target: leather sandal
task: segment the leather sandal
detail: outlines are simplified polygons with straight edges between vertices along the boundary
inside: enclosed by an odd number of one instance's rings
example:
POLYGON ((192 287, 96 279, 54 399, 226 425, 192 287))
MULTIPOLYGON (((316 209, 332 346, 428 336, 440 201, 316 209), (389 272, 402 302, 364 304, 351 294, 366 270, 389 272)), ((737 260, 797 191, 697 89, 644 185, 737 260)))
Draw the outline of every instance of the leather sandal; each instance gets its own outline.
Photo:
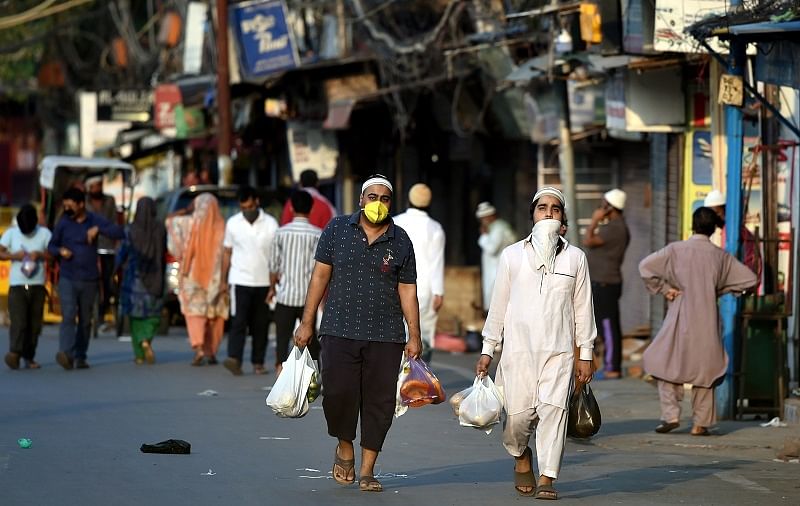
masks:
POLYGON ((518 472, 514 467, 514 483, 515 489, 519 495, 527 497, 534 496, 536 493, 536 481, 532 469, 532 452, 530 448, 526 446, 526 450, 522 454, 523 457, 527 455, 529 464, 531 467, 527 472, 518 472), (521 487, 530 487, 530 490, 526 491, 521 490, 521 487))
POLYGON ((667 433, 679 427, 680 426, 679 422, 666 422, 662 421, 654 430, 658 433, 667 433))
POLYGON ((365 492, 382 492, 383 490, 382 484, 373 476, 362 476, 359 480, 359 487, 360 491, 365 492))
POLYGON ((535 495, 535 499, 546 500, 558 500, 558 492, 550 485, 539 485, 539 486, 535 495))
POLYGON ((142 347, 145 361, 149 364, 155 364, 155 355, 151 345, 149 341, 142 341, 142 347))
POLYGON ((354 471, 355 463, 355 459, 344 459, 339 456, 338 451, 338 443, 335 450, 334 466, 333 464, 332 475, 333 479, 338 483, 342 485, 349 485, 355 483, 355 475, 354 471), (336 471, 337 467, 343 471, 338 476, 336 471), (351 472, 353 472, 353 478, 347 479, 351 472))

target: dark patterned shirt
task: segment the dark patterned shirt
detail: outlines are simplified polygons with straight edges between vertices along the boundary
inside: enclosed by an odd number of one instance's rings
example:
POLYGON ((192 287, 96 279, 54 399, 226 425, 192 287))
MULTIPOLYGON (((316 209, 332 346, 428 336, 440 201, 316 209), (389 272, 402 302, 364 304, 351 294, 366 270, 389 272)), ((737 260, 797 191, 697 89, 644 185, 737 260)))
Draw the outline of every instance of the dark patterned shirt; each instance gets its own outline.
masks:
POLYGON ((366 235, 359 223, 360 211, 349 216, 345 215, 334 218, 323 231, 315 254, 315 260, 333 266, 329 294, 325 306, 319 334, 358 340, 368 340, 405 343, 405 332, 398 288, 398 283, 414 284, 416 280, 416 270, 414 252, 410 238, 404 230, 390 222, 387 230, 370 245, 366 235))

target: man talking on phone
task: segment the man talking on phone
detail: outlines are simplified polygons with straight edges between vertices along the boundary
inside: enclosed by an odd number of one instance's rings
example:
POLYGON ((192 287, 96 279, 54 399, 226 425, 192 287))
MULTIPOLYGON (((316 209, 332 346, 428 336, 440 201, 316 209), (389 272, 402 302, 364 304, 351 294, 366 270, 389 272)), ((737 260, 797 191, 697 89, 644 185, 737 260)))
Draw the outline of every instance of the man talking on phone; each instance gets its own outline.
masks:
POLYGON ((622 353, 621 344, 622 336, 619 311, 619 302, 622 292, 622 284, 621 267, 626 249, 630 241, 630 236, 623 214, 626 201, 626 193, 619 189, 612 189, 604 194, 602 205, 592 213, 591 225, 587 227, 583 242, 586 250, 594 302, 594 311, 598 335, 604 341, 604 368, 603 377, 613 379, 620 378, 622 353))

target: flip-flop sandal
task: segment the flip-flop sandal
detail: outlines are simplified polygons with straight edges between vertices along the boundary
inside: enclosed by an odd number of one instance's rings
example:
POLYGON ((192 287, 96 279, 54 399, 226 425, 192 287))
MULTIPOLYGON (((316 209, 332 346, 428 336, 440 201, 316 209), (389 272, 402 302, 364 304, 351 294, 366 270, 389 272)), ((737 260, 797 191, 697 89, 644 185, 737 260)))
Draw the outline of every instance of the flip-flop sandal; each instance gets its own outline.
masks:
MULTIPOLYGON (((534 496, 536 493, 536 481, 531 467, 530 471, 524 472, 518 472, 514 469, 514 483, 515 489, 519 495, 527 497, 534 496), (520 490, 520 487, 531 487, 531 490, 525 491, 520 490)), ((529 463, 532 467, 532 452, 529 447, 523 452, 523 456, 528 454, 529 463)))
POLYGON ((535 499, 546 500, 558 500, 558 492, 550 485, 539 485, 535 495, 535 499))
POLYGON ((355 483, 355 476, 351 479, 346 479, 352 470, 354 476, 355 459, 344 459, 339 456, 338 451, 338 444, 335 449, 335 455, 332 473, 333 479, 338 483, 342 485, 349 485, 355 483), (343 472, 337 477, 336 471, 337 465, 343 472), (344 479, 340 477, 344 475, 344 479))
POLYGON ((693 429, 690 433, 693 436, 708 436, 711 434, 710 433, 707 428, 703 428, 702 431, 695 432, 693 429))
POLYGON ((142 345, 145 361, 149 364, 155 364, 155 355, 153 350, 150 344, 148 342, 147 344, 143 343, 142 345))
POLYGON ((667 433, 679 427, 680 426, 679 422, 672 422, 670 423, 662 421, 654 430, 658 433, 667 433))
POLYGON ((373 476, 362 476, 359 480, 359 489, 364 492, 382 492, 383 490, 382 484, 373 476))

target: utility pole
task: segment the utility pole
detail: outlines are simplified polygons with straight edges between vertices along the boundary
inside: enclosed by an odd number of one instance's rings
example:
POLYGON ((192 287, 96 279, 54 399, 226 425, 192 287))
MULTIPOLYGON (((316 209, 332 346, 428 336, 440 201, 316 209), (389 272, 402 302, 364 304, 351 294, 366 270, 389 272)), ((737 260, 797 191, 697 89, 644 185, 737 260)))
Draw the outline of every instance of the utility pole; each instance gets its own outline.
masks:
POLYGON ((574 245, 580 244, 579 239, 578 215, 576 193, 574 154, 571 136, 569 116, 569 97, 566 76, 559 76, 554 83, 560 96, 561 110, 559 117, 559 172, 560 182, 565 195, 566 201, 567 217, 572 221, 567 231, 567 240, 574 245))
MULTIPOLYGON (((740 230, 742 222, 742 162, 743 140, 743 115, 740 108, 727 104, 724 109, 725 133, 727 144, 726 203, 725 250, 738 258, 740 230)), ((731 419, 735 411, 735 379, 734 372, 738 359, 736 351, 737 333, 737 318, 739 306, 733 295, 728 294, 721 297, 720 306, 724 347, 729 359, 724 382, 716 390, 716 398, 720 418, 731 419)), ((731 39, 727 73, 744 77, 744 67, 746 63, 745 44, 735 37, 731 39)), ((741 0, 731 0, 730 5, 733 7, 741 4, 741 0)))
POLYGON ((218 165, 219 179, 221 184, 227 185, 233 183, 231 154, 232 142, 232 130, 229 67, 228 52, 228 0, 216 0, 217 20, 217 35, 216 39, 217 57, 217 107, 218 111, 217 136, 218 165))
MULTIPOLYGON (((568 72, 559 71, 553 72, 555 56, 555 47, 554 42, 550 46, 548 53, 548 65, 551 70, 552 82, 555 88, 561 110, 559 114, 559 143, 558 147, 559 169, 559 176, 561 187, 566 199, 567 218, 573 220, 567 231, 567 239, 572 245, 580 245, 579 234, 575 176, 574 153, 571 135, 569 116, 569 96, 567 80, 568 72)), ((550 33, 553 42, 560 28, 559 4, 558 0, 551 0, 550 5, 554 9, 553 20, 550 33)))

